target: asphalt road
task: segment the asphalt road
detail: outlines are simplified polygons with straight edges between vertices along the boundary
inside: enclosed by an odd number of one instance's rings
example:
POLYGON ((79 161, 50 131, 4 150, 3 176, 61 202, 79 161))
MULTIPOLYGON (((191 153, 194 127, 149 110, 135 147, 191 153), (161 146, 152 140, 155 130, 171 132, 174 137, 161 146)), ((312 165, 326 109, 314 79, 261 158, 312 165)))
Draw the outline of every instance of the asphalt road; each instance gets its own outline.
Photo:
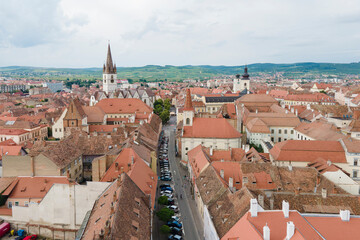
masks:
MULTIPOLYGON (((171 184, 174 188, 174 195, 179 197, 175 199, 175 203, 179 208, 179 216, 183 224, 183 238, 186 240, 198 240, 203 239, 203 227, 201 218, 196 208, 195 201, 194 201, 190 192, 190 187, 188 181, 183 177, 187 174, 187 170, 182 166, 180 166, 180 158, 175 157, 175 134, 174 130, 176 127, 176 117, 171 117, 169 121, 163 128, 165 136, 169 137, 168 151, 168 155, 170 164, 170 169, 172 173, 172 180, 171 184), (181 200, 180 195, 183 195, 181 200)), ((159 229, 162 223, 158 220, 156 215, 154 215, 153 230, 153 240, 159 240, 168 239, 165 235, 160 233, 159 229)), ((162 185, 162 181, 159 181, 158 185, 162 185)), ((158 206, 155 211, 159 210, 158 206)), ((158 191, 159 194, 159 188, 158 191)))
POLYGON ((181 215, 181 219, 183 223, 184 233, 184 239, 189 240, 199 240, 204 238, 202 233, 203 228, 202 226, 201 219, 196 208, 195 203, 190 192, 190 187, 188 181, 184 177, 187 172, 184 167, 180 166, 180 158, 175 158, 175 134, 174 130, 176 127, 176 117, 172 117, 167 125, 163 128, 165 132, 165 135, 169 137, 168 153, 173 179, 175 190, 178 196, 182 195, 182 199, 179 197, 177 200, 181 215))

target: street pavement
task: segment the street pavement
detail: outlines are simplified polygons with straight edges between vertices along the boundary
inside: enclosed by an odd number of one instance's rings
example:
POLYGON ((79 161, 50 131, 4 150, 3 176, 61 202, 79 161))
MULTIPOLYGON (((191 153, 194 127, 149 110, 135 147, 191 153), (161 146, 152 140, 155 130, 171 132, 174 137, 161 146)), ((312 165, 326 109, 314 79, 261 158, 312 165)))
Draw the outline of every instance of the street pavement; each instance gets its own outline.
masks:
MULTIPOLYGON (((203 239, 203 226, 202 221, 200 215, 197 210, 196 205, 190 190, 190 186, 187 175, 187 171, 184 167, 180 165, 180 158, 175 157, 175 133, 174 129, 176 128, 176 117, 171 117, 169 122, 163 128, 165 136, 169 137, 168 151, 168 155, 170 164, 170 169, 172 173, 172 184, 174 188, 174 195, 178 197, 175 199, 175 203, 179 208, 179 216, 183 224, 183 238, 186 240, 199 240, 203 239), (179 196, 182 195, 182 198, 179 196)), ((158 220, 154 212, 153 233, 153 239, 158 240, 167 239, 167 235, 161 234, 159 229, 162 223, 158 220)), ((158 185, 162 185, 162 181, 159 181, 158 185)), ((156 211, 160 210, 158 206, 156 206, 156 211)))

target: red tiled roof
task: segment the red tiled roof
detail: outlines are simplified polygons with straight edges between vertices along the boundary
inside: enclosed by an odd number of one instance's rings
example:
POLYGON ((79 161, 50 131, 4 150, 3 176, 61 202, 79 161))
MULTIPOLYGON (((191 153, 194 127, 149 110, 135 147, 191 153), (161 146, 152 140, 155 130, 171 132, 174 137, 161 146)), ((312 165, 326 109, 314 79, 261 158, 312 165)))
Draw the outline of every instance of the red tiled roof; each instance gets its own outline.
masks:
POLYGON ((2 195, 8 196, 10 198, 43 198, 54 184, 70 184, 69 180, 65 177, 41 177, 35 176, 37 177, 19 177, 6 189, 2 195))
POLYGON ((9 136, 22 135, 28 133, 28 131, 20 129, 0 129, 0 134, 3 135, 11 135, 9 136))
POLYGON ((146 113, 150 113, 154 110, 147 105, 139 99, 131 98, 119 99, 121 98, 112 98, 108 99, 103 99, 95 105, 101 108, 106 114, 126 114, 138 112, 146 113))
POLYGON ((184 131, 182 137, 187 138, 226 138, 224 139, 231 138, 240 138, 241 134, 231 126, 227 120, 223 118, 193 118, 193 126, 183 126, 184 131))
POLYGON ((274 147, 270 151, 270 153, 273 157, 275 161, 281 161, 304 162, 313 162, 320 157, 335 163, 345 163, 347 162, 344 150, 340 142, 338 141, 319 141, 297 140, 289 140, 274 144, 274 147))

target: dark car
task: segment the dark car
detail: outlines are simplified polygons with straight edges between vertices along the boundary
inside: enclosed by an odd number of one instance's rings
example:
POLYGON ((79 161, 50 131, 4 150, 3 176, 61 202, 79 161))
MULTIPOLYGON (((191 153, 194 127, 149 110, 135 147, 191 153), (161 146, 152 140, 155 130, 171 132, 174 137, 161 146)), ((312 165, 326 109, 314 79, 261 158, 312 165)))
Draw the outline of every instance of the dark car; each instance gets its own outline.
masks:
POLYGON ((182 228, 182 224, 176 221, 171 221, 167 222, 167 225, 171 227, 173 227, 182 228))
POLYGON ((168 240, 183 240, 183 238, 179 235, 170 235, 168 238, 168 240))
POLYGON ((171 185, 166 183, 163 184, 162 185, 161 183, 160 188, 167 187, 171 187, 171 185))
POLYGON ((182 229, 175 227, 170 227, 170 231, 173 235, 174 234, 182 236, 182 229))
POLYGON ((160 187, 160 189, 164 191, 164 190, 168 190, 172 192, 174 190, 170 187, 164 186, 166 187, 160 187))
POLYGON ((173 198, 168 198, 168 202, 167 205, 173 205, 175 202, 173 198))
POLYGON ((160 177, 160 180, 163 181, 171 181, 172 180, 171 177, 160 177))

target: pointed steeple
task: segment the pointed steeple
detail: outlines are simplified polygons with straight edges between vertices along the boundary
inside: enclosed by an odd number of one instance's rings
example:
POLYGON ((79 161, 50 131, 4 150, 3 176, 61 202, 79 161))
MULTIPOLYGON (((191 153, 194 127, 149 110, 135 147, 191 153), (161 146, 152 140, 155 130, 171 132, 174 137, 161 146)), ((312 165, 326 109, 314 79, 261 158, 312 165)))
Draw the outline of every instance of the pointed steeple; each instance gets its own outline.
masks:
POLYGON ((110 47, 110 43, 108 43, 108 49, 106 62, 105 66, 105 70, 102 72, 109 74, 115 74, 116 72, 115 68, 114 70, 114 65, 112 59, 111 51, 110 47))
POLYGON ((191 93, 189 87, 186 91, 186 96, 184 108, 183 110, 192 111, 194 110, 192 103, 191 97, 191 93))

